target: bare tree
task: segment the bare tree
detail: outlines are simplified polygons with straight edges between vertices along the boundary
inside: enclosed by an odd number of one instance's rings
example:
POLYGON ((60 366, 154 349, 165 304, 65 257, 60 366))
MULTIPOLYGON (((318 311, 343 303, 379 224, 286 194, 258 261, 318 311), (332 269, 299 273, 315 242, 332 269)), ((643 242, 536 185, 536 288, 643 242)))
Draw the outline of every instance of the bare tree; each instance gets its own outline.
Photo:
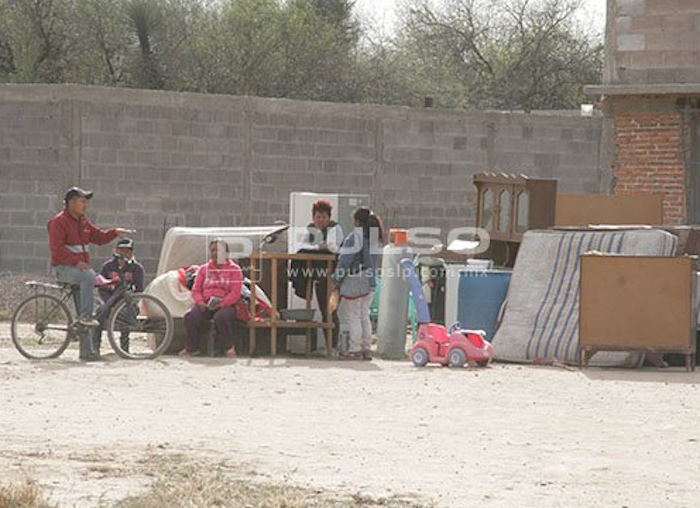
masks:
POLYGON ((581 0, 498 0, 487 2, 480 0, 451 0, 439 8, 427 1, 414 4, 404 22, 402 46, 419 70, 417 75, 423 77, 426 94, 434 93, 444 103, 454 106, 467 106, 483 108, 518 109, 567 108, 576 106, 582 99, 582 84, 598 82, 602 64, 602 45, 594 41, 578 28, 575 16, 581 5, 581 0))

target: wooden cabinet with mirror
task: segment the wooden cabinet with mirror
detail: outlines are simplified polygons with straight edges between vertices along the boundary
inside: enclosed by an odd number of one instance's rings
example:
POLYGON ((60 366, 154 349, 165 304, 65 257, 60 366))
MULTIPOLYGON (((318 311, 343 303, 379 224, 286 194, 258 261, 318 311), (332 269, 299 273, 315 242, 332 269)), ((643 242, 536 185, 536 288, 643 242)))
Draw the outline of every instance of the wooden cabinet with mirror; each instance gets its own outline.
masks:
POLYGON ((544 229, 554 226, 557 184, 556 180, 530 178, 525 175, 486 172, 474 175, 474 183, 478 190, 477 209, 477 226, 488 231, 493 245, 486 254, 499 264, 505 266, 512 266, 518 246, 524 232, 530 229, 544 229))

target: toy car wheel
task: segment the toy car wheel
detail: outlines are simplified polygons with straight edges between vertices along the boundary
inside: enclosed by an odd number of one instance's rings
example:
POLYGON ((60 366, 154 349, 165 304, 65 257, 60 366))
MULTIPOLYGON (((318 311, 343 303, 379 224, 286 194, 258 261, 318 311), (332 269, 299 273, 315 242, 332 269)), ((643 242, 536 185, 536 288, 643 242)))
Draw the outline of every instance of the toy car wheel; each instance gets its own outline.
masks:
POLYGON ((411 352, 411 360, 413 364, 417 367, 423 367, 428 363, 429 357, 428 353, 426 349, 422 347, 418 347, 411 352))
POLYGON ((448 366, 451 368, 459 368, 464 366, 467 360, 466 355, 463 350, 459 349, 460 348, 456 348, 451 350, 448 354, 448 366))
POLYGON ((482 360, 477 362, 477 365, 480 367, 486 367, 490 362, 490 360, 488 359, 486 360, 482 360))

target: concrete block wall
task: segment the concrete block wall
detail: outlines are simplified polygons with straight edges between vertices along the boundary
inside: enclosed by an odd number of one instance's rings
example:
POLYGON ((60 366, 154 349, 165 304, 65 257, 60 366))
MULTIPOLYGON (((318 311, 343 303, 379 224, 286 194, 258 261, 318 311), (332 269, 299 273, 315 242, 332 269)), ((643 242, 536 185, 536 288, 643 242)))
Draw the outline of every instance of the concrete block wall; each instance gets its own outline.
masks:
POLYGON ((60 168, 60 159, 62 155, 60 127, 60 106, 57 102, 47 101, 38 102, 21 100, 9 102, 0 101, 0 270, 20 273, 45 271, 48 263, 45 255, 47 242, 45 225, 58 205, 56 190, 65 186, 65 180, 60 168))
MULTIPOLYGON (((113 226, 136 227, 137 254, 146 264, 149 272, 154 271, 164 234, 171 226, 233 226, 243 224, 244 203, 243 120, 236 102, 224 105, 210 102, 185 104, 180 107, 167 107, 151 104, 79 102, 81 141, 79 163, 80 184, 96 192, 90 219, 101 227, 113 226)), ((108 248, 99 251, 100 258, 108 254, 108 248)))
MULTIPOLYGON (((68 186, 77 184, 97 191, 88 216, 99 226, 136 227, 137 253, 150 273, 154 272, 164 232, 171 226, 227 226, 264 224, 287 219, 290 191, 370 193, 374 207, 390 226, 430 226, 444 229, 473 225, 476 199, 471 176, 481 170, 496 170, 557 178, 563 192, 599 192, 599 156, 602 121, 600 117, 581 117, 570 113, 548 114, 422 110, 395 107, 338 104, 60 85, 0 85, 0 270, 43 271, 47 263, 46 221, 60 209, 62 194, 68 186)), ((97 259, 108 255, 108 246, 92 251, 97 259)))
POLYGON ((696 0, 608 0, 606 51, 608 60, 603 81, 608 84, 657 84, 680 83, 700 83, 700 3, 696 0))

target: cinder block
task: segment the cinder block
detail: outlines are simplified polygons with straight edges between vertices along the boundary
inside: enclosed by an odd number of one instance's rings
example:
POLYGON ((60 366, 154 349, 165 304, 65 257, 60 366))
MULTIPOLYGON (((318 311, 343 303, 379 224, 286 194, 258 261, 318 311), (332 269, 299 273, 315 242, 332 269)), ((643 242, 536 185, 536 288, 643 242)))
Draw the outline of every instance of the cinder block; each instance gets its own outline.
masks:
POLYGON ((4 245, 0 244, 0 272, 19 273, 24 273, 22 258, 11 257, 7 256, 3 251, 3 246, 4 245))
POLYGON ((38 164, 44 164, 53 166, 57 166, 59 162, 59 153, 57 149, 53 149, 48 149, 37 150, 38 160, 38 164))
POLYGON ((49 196, 33 194, 25 197, 25 205, 26 209, 31 210, 46 210, 50 208, 52 204, 52 200, 49 196))
POLYGON ((30 258, 34 256, 34 244, 20 241, 0 241, 0 245, 3 245, 3 250, 6 256, 12 258, 30 258))
POLYGON ((664 57, 663 59, 664 52, 648 50, 647 51, 630 53, 626 54, 630 57, 630 66, 636 69, 644 69, 644 70, 663 67, 664 57))
MULTIPOLYGON (((656 34, 650 34, 646 36, 646 49, 649 51, 675 51, 684 49, 680 41, 680 35, 677 33, 671 33, 663 32, 656 34)), ((686 49, 692 49, 691 47, 686 49)))
POLYGON ((646 69, 642 70, 632 69, 618 68, 618 74, 622 83, 631 84, 648 84, 648 72, 646 69))
MULTIPOLYGON (((694 17, 687 14, 677 14, 672 14, 663 16, 663 30, 667 33, 671 34, 690 33, 694 31, 695 22, 694 17)), ((700 12, 700 4, 697 4, 696 12, 700 12)))
POLYGON ((23 211, 12 211, 10 214, 10 219, 9 224, 13 226, 31 226, 35 224, 35 216, 33 212, 23 211))
POLYGON ((700 83, 700 67, 694 67, 696 68, 681 69, 677 71, 677 78, 679 83, 700 83))
POLYGON ((664 17, 659 15, 646 15, 642 16, 639 16, 632 18, 630 31, 634 33, 641 33, 648 34, 663 32, 663 21, 664 17))
POLYGON ((658 84, 677 83, 679 80, 679 74, 677 69, 650 69, 647 73, 648 84, 658 84))
MULTIPOLYGON (((26 228, 22 227, 12 227, 8 225, 4 226, 0 229, 0 241, 7 243, 17 242, 21 242, 25 239, 24 234, 26 228)), ((44 231, 44 236, 46 236, 46 231, 44 231)))
POLYGON ((646 47, 646 35, 642 34, 623 34, 617 36, 616 40, 617 50, 620 51, 643 51, 646 47))
POLYGON ((32 274, 32 273, 44 275, 48 272, 49 268, 49 259, 48 254, 45 256, 28 259, 21 259, 21 268, 23 273, 28 274, 32 274))
POLYGON ((25 196, 20 194, 3 194, 0 198, 0 210, 14 210, 16 211, 25 210, 25 196))
MULTIPOLYGON (((46 227, 42 226, 40 227, 33 227, 13 228, 7 228, 10 229, 17 229, 22 236, 22 240, 35 243, 44 243, 48 244, 48 233, 46 227)), ((0 238, 5 238, 4 230, 0 234, 0 238)))
POLYGON ((696 0, 678 0, 677 8, 679 12, 687 14, 700 13, 700 6, 696 0))
POLYGON ((662 65, 665 68, 674 69, 693 68, 697 68, 700 52, 700 46, 697 51, 687 51, 663 52, 662 65))
POLYGON ((632 18, 629 16, 619 16, 614 19, 615 26, 615 30, 618 35, 631 33, 632 29, 632 18))
POLYGON ((646 0, 646 12, 650 14, 668 14, 678 12, 680 5, 679 0, 646 0))
POLYGON ((557 166, 560 162, 560 155, 556 154, 548 153, 538 153, 534 155, 534 165, 540 169, 547 168, 553 168, 557 166))

